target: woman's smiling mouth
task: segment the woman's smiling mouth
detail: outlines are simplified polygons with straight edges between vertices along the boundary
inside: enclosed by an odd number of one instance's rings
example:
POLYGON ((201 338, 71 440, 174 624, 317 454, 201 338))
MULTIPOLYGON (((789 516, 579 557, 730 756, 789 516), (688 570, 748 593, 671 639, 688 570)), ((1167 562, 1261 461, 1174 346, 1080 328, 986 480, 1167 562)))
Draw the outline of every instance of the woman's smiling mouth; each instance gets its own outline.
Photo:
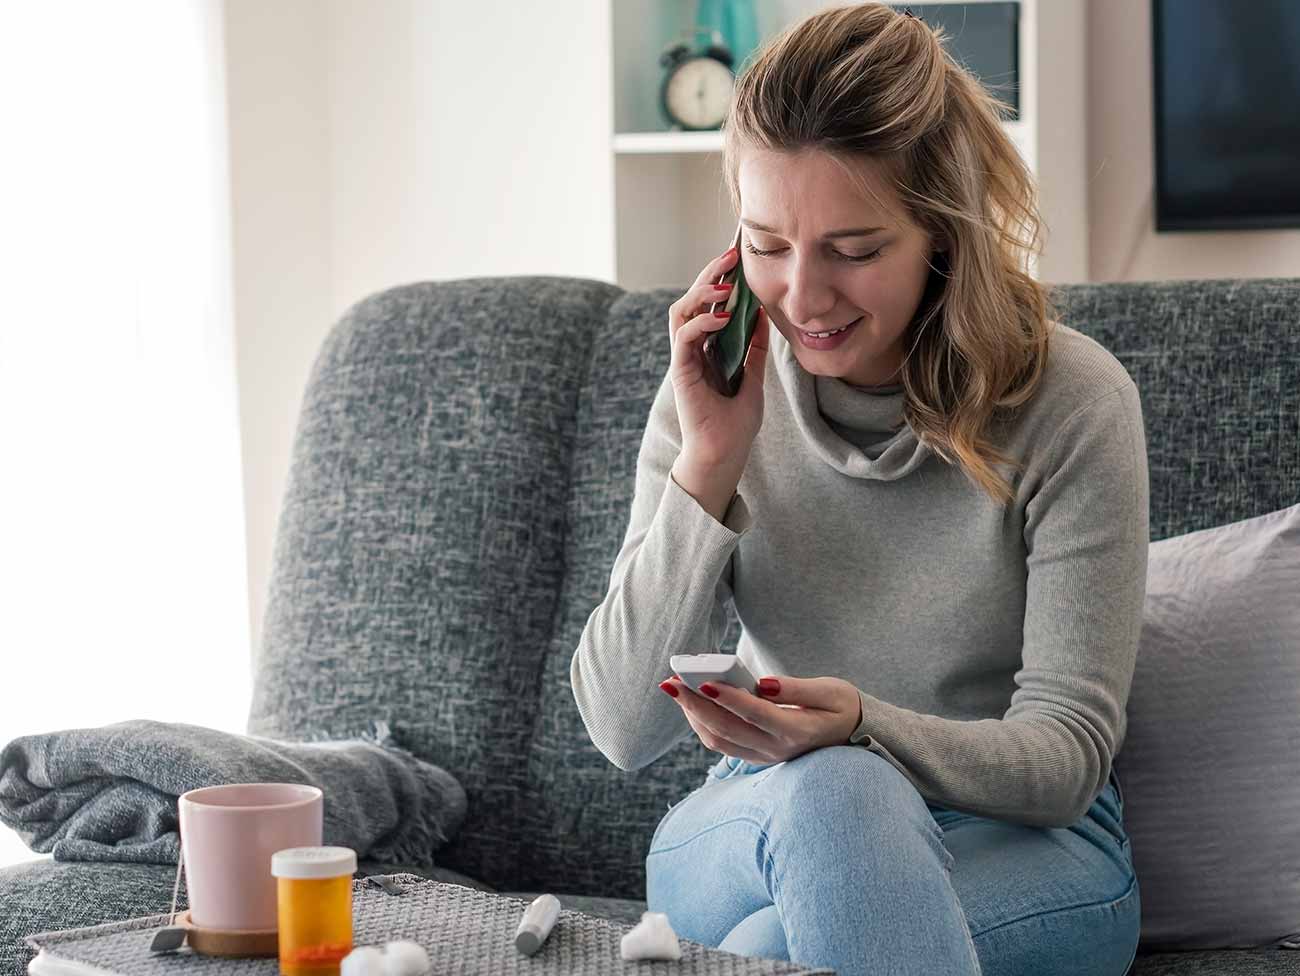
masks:
POLYGON ((794 327, 804 347, 820 350, 835 348, 847 339, 861 322, 865 316, 860 316, 858 319, 839 329, 824 333, 808 332, 794 327))

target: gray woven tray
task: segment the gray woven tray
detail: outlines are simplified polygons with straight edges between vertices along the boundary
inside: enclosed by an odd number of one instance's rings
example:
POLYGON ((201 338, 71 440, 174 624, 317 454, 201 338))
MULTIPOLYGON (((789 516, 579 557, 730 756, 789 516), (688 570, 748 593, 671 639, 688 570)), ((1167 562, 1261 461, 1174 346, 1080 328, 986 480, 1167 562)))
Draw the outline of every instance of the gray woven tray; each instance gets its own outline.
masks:
MULTIPOLYGON (((433 976, 519 974, 533 976, 604 976, 608 974, 711 974, 715 976, 749 976, 753 974, 834 974, 832 969, 809 969, 790 962, 743 957, 680 938, 681 960, 623 960, 620 953, 621 937, 634 926, 563 908, 545 945, 532 957, 519 954, 512 941, 528 901, 409 874, 387 875, 404 890, 392 895, 360 878, 353 881, 354 945, 382 945, 389 940, 408 939, 420 943, 430 955, 433 976)), ((187 947, 170 954, 150 954, 149 947, 154 931, 169 920, 166 914, 25 937, 29 946, 57 959, 73 960, 123 976, 278 976, 278 960, 271 958, 228 959, 198 955, 187 947)))

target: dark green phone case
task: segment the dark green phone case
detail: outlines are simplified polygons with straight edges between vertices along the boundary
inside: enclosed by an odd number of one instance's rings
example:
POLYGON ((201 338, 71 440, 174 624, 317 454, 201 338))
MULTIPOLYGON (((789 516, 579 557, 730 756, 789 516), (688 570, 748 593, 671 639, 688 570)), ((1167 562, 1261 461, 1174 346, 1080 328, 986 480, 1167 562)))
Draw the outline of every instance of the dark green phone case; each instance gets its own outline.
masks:
POLYGON ((760 302, 747 286, 740 249, 741 245, 741 231, 738 227, 734 245, 737 249, 738 257, 732 269, 722 275, 717 283, 732 283, 733 287, 726 301, 713 303, 711 311, 728 310, 733 314, 723 328, 708 335, 702 347, 705 377, 710 386, 722 395, 733 397, 738 393, 743 379, 744 363, 754 332, 760 302))

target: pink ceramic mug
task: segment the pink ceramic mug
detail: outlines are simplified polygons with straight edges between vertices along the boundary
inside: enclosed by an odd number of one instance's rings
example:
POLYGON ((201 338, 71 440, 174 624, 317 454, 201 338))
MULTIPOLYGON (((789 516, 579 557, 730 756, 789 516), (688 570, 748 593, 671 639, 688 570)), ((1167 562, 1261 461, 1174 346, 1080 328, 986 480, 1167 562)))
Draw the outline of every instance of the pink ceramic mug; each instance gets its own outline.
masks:
POLYGON ((191 923, 206 930, 277 931, 277 887, 271 872, 272 854, 286 848, 322 845, 323 828, 323 792, 315 786, 283 783, 251 783, 204 787, 182 793, 178 801, 180 835, 191 923))

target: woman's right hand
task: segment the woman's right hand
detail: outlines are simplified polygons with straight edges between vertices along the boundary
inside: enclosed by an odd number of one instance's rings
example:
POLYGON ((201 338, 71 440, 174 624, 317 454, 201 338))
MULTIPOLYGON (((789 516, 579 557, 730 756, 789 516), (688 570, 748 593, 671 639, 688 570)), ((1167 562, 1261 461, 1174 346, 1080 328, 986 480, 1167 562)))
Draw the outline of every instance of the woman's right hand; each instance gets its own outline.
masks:
POLYGON ((737 478, 747 462, 749 453, 762 422, 764 377, 768 345, 768 322, 765 309, 759 309, 739 391, 731 398, 717 392, 706 381, 702 347, 708 334, 725 326, 729 319, 716 317, 708 309, 713 302, 725 302, 730 292, 713 284, 741 258, 734 248, 706 265, 688 291, 668 309, 671 350, 670 374, 682 436, 681 454, 692 464, 707 470, 718 466, 733 468, 737 478))

